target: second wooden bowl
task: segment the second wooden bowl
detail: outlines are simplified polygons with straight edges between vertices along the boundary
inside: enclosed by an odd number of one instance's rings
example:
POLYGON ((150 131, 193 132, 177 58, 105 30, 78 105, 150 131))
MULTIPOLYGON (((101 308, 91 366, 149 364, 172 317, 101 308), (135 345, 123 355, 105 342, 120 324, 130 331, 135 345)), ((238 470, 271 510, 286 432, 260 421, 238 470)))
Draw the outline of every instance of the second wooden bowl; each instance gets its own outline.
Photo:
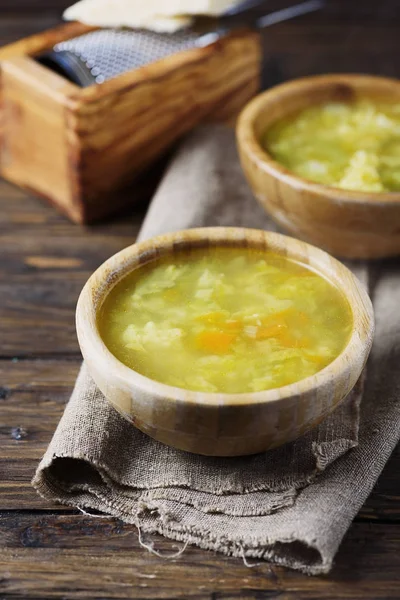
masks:
POLYGON ((206 228, 189 230, 166 235, 128 247, 109 259, 90 277, 79 298, 77 309, 77 331, 81 350, 92 377, 105 396, 120 413, 141 430, 157 440, 183 450, 206 455, 232 456, 257 453, 293 440, 321 422, 346 396, 354 386, 361 373, 371 348, 373 333, 373 315, 371 303, 364 288, 348 269, 324 252, 303 242, 270 232, 237 228, 206 228), (329 365, 315 375, 290 385, 257 393, 242 394, 202 393, 169 386, 149 379, 121 363, 107 348, 100 337, 97 325, 98 312, 107 294, 125 275, 162 256, 171 256, 195 248, 209 248, 216 246, 262 249, 287 256, 308 265, 327 278, 342 291, 349 301, 353 314, 353 329, 349 342, 341 354, 329 365))
POLYGON ((249 183, 257 199, 278 223, 295 235, 339 256, 353 258, 377 258, 400 254, 400 192, 376 193, 359 192, 321 185, 298 177, 277 162, 263 149, 260 140, 270 126, 277 121, 290 116, 314 104, 336 101, 350 101, 362 97, 400 103, 400 81, 378 77, 359 75, 338 75, 308 77, 280 85, 259 95, 248 104, 242 112, 237 125, 238 146, 243 168, 249 183))

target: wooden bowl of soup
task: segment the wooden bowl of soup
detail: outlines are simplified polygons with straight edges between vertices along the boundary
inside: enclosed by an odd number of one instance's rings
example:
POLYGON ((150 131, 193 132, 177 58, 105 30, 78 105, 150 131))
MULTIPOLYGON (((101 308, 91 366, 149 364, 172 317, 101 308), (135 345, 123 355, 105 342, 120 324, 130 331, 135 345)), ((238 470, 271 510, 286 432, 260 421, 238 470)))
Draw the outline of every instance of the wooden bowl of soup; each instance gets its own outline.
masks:
POLYGON ((79 298, 77 309, 77 331, 81 350, 92 377, 104 395, 121 414, 142 431, 159 441, 182 450, 206 455, 231 456, 258 453, 293 440, 317 425, 342 402, 358 380, 368 356, 373 338, 373 313, 371 303, 363 286, 345 266, 321 250, 302 242, 276 233, 238 228, 203 228, 168 234, 130 246, 109 259, 90 277, 79 298))
POLYGON ((238 147, 244 172, 257 199, 266 210, 281 226, 297 236, 339 256, 354 258, 376 258, 400 254, 400 81, 385 78, 362 75, 338 75, 308 77, 280 85, 256 96, 242 111, 237 128, 238 147))

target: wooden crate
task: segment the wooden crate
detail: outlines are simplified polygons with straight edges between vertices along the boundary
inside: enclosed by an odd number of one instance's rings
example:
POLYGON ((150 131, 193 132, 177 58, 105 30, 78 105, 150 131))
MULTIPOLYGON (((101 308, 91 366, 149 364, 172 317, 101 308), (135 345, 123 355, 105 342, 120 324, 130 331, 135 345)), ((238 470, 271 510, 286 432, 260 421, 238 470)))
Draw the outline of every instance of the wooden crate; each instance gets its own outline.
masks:
POLYGON ((47 199, 77 223, 88 223, 105 216, 128 202, 136 201, 117 191, 131 181, 183 134, 204 120, 230 120, 259 88, 261 65, 260 39, 257 33, 247 30, 234 32, 207 47, 190 49, 121 75, 102 84, 81 88, 35 61, 34 56, 58 43, 94 29, 77 23, 72 23, 20 41, 0 49, 1 83, 0 126, 0 170, 3 177, 47 199))

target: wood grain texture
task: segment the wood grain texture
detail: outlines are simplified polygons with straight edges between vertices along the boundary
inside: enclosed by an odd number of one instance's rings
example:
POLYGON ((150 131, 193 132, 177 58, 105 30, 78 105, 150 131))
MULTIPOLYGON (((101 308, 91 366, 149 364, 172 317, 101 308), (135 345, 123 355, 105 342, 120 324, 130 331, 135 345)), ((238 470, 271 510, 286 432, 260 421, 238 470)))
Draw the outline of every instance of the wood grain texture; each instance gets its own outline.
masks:
POLYGON ((360 75, 328 75, 299 79, 282 85, 261 94, 251 101, 243 111, 238 121, 237 136, 242 166, 255 196, 261 204, 281 226, 295 236, 314 244, 336 255, 352 258, 379 258, 400 254, 400 192, 369 193, 324 186, 299 177, 274 160, 262 146, 261 139, 267 129, 275 122, 289 117, 313 104, 321 104, 332 101, 348 102, 366 97, 379 101, 390 101, 396 103, 400 102, 400 84, 398 80, 360 75))
MULTIPOLYGON (((313 578, 266 564, 257 565, 251 569, 245 566, 241 560, 222 557, 190 547, 178 559, 170 560, 156 557, 140 548, 135 528, 112 519, 93 519, 78 515, 38 515, 34 517, 15 514, 0 518, 2 554, 0 558, 0 570, 3 574, 0 590, 9 597, 21 599, 36 598, 113 598, 209 600, 221 599, 260 600, 270 598, 282 598, 296 600, 307 598, 336 600, 343 598, 369 600, 398 600, 398 570, 400 566, 400 525, 394 525, 355 523, 342 545, 342 551, 330 576, 313 578), (388 555, 393 556, 389 567, 385 561, 388 555)), ((154 535, 155 548, 165 556, 177 551, 177 545, 154 535)))
POLYGON ((74 174, 69 168, 70 152, 66 138, 64 101, 67 96, 75 91, 75 86, 29 58, 20 57, 2 61, 1 68, 2 96, 0 162, 2 175, 11 181, 31 190, 55 203, 75 220, 79 220, 81 206, 79 200, 73 192, 74 174))
POLYGON ((237 31, 206 47, 187 50, 111 79, 102 84, 81 89, 33 60, 30 55, 52 46, 55 41, 72 37, 89 29, 77 24, 69 24, 10 45, 1 50, 0 161, 2 175, 7 179, 46 198, 76 222, 91 222, 111 213, 127 202, 126 195, 117 193, 160 156, 182 135, 207 117, 225 120, 232 118, 259 89, 261 66, 260 36, 249 30, 237 31))
MULTIPOLYGON (((72 136, 79 141, 75 163, 78 171, 79 195, 84 201, 82 221, 90 222, 110 211, 110 194, 125 184, 146 167, 184 133, 206 118, 214 116, 229 120, 259 88, 260 62, 259 36, 249 33, 234 34, 208 47, 184 52, 106 82, 101 86, 93 86, 82 91, 68 116, 72 136), (107 129, 103 125, 104 121, 108 123, 107 129)), ((114 194, 112 205, 117 201, 114 194)))
MULTIPOLYGON (((248 569, 239 561, 191 548, 176 563, 152 556, 137 546, 137 533, 129 527, 118 532, 119 523, 113 520, 90 519, 60 508, 59 516, 37 496, 29 483, 37 463, 36 457, 43 453, 73 386, 80 359, 73 328, 74 308, 78 293, 89 273, 114 252, 133 242, 143 217, 145 205, 127 206, 123 215, 91 228, 76 227, 47 204, 11 185, 0 181, 0 387, 0 459, 4 442, 8 444, 7 459, 0 463, 1 566, 0 571, 0 597, 5 600, 79 599, 146 598, 213 600, 266 600, 274 597, 280 600, 398 599, 399 580, 398 547, 400 449, 395 452, 358 518, 364 520, 353 524, 337 556, 336 567, 329 576, 316 579, 267 565, 248 569), (63 270, 27 265, 31 257, 79 259, 82 265, 63 270), (27 428, 28 436, 19 440, 11 440, 11 428, 27 428), (72 279, 71 286, 64 286, 62 294, 57 291, 63 273, 72 279), (39 297, 47 299, 48 322, 39 297), (32 357, 14 363, 6 356, 32 357), (35 543, 48 546, 35 548, 35 543)), ((268 82, 330 71, 364 72, 399 76, 398 30, 400 23, 398 0, 351 2, 347 0, 330 0, 325 11, 269 29, 263 39, 268 58, 268 82)), ((0 43, 8 43, 56 24, 66 0, 2 0, 0 8, 0 43)), ((165 553, 172 552, 171 543, 159 538, 154 546, 165 553)), ((145 198, 160 176, 151 171, 145 198)))
POLYGON ((374 322, 372 304, 364 288, 347 268, 324 252, 303 242, 275 233, 252 229, 219 227, 215 228, 193 229, 163 235, 128 247, 102 264, 86 283, 78 300, 76 316, 77 331, 80 347, 88 369, 98 387, 115 408, 138 428, 157 440, 182 450, 212 456, 237 456, 258 453, 292 441, 317 425, 336 408, 354 387, 362 372, 372 345, 374 322), (352 310, 353 324, 349 342, 334 362, 312 376, 282 388, 247 394, 204 393, 175 388, 149 379, 122 364, 108 349, 101 339, 97 324, 98 314, 105 299, 112 288, 131 272, 162 257, 173 261, 175 255, 195 248, 226 247, 251 248, 284 256, 311 267, 338 287, 347 299, 352 310))
MULTIPOLYGON (((2 450, 0 457, 0 510, 25 509, 57 509, 57 507, 46 502, 36 494, 30 483, 38 462, 49 443, 73 388, 80 365, 80 357, 68 359, 29 359, 14 361, 0 360, 0 446, 2 450)), ((358 517, 371 521, 400 521, 400 491, 398 483, 398 473, 400 469, 400 447, 397 448, 374 490, 358 517)), ((65 507, 58 508, 65 511, 65 507)))
POLYGON ((161 168, 135 189, 141 200, 135 213, 126 213, 110 224, 97 225, 90 228, 72 226, 52 208, 5 182, 0 182, 0 245, 1 249, 0 276, 1 317, 0 322, 0 357, 53 356, 80 356, 75 329, 75 308, 79 293, 90 274, 112 254, 133 243, 138 232, 148 198, 156 186, 161 168), (56 266, 57 262, 64 261, 62 267, 56 266))

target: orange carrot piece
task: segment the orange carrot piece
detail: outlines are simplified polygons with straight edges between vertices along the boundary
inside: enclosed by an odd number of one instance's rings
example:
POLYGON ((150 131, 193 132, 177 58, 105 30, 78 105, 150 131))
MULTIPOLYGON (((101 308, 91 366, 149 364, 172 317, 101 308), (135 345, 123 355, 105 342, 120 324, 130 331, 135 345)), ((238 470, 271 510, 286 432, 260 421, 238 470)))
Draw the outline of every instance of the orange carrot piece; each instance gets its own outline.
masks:
POLYGON ((208 325, 212 325, 222 329, 230 331, 239 332, 243 327, 243 322, 239 320, 234 319, 230 319, 226 320, 226 313, 219 311, 214 311, 197 317, 197 320, 208 325))
POLYGON ((310 340, 304 337, 300 338, 296 338, 287 331, 285 331, 277 338, 282 346, 289 348, 306 348, 310 346, 310 340))
POLYGON ((202 350, 212 353, 218 354, 222 354, 226 353, 237 336, 220 331, 203 331, 196 336, 196 345, 202 350))

